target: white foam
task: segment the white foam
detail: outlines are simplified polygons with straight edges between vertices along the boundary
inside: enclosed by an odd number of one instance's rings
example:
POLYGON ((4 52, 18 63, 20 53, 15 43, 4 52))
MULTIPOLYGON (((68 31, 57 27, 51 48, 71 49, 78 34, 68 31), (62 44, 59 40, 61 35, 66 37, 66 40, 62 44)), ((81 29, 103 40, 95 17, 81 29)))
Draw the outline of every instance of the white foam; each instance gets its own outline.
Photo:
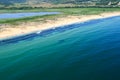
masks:
POLYGON ((42 31, 38 31, 37 33, 36 31, 36 34, 40 34, 41 32, 42 31))

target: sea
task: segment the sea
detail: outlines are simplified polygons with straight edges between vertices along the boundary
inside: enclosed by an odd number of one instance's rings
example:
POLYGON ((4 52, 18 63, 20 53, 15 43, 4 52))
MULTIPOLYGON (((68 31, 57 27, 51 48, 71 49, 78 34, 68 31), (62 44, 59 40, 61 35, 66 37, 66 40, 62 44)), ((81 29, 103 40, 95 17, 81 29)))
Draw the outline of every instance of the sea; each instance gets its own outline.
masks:
POLYGON ((0 40, 0 80, 120 80, 120 16, 115 16, 113 17, 112 17, 87 21, 85 22, 72 24, 58 27, 54 29, 45 30, 41 32, 36 32, 22 36, 12 38, 4 40, 0 40))

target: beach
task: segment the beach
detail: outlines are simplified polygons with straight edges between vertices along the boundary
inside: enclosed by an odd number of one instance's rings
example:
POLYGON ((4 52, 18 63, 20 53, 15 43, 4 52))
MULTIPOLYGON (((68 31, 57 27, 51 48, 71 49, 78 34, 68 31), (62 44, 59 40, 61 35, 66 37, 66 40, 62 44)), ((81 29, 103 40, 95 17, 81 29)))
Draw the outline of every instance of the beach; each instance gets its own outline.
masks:
POLYGON ((105 18, 109 17, 118 16, 120 15, 120 12, 107 12, 109 13, 104 13, 97 15, 87 15, 75 16, 71 16, 61 17, 54 20, 46 20, 46 21, 41 23, 39 22, 30 22, 17 25, 16 25, 13 27, 10 26, 12 25, 1 25, 0 27, 2 27, 0 31, 0 39, 4 39, 13 37, 22 35, 27 34, 34 32, 38 32, 38 33, 44 30, 45 30, 58 27, 71 24, 84 22, 87 21, 97 19, 105 18))

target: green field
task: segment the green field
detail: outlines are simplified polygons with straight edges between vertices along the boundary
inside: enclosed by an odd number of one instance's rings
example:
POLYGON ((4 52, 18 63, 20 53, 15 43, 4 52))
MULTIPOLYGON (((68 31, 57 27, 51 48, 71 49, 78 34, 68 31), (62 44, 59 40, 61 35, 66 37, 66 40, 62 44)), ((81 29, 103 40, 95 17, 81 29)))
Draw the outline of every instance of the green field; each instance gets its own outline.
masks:
POLYGON ((39 21, 40 22, 50 19, 55 19, 59 17, 65 17, 63 16, 73 15, 77 16, 82 15, 89 15, 98 14, 106 12, 120 11, 120 8, 48 8, 50 9, 46 8, 43 8, 39 9, 33 9, 19 10, 12 10, 8 9, 4 10, 0 10, 0 13, 10 13, 25 12, 61 12, 61 14, 54 15, 40 16, 29 17, 16 19, 6 19, 0 20, 0 24, 15 24, 13 25, 21 23, 22 22, 31 22, 29 21, 35 22, 39 21))

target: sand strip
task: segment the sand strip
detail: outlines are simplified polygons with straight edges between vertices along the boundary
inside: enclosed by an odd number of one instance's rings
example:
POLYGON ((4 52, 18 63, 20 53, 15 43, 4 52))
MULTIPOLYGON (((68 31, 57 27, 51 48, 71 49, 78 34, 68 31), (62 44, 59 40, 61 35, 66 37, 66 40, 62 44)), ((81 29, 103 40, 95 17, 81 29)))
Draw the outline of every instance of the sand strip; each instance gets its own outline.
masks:
MULTIPOLYGON (((43 23, 35 22, 27 23, 19 25, 15 26, 17 27, 11 28, 11 26, 7 25, 7 29, 6 27, 3 31, 0 31, 0 39, 10 38, 11 37, 18 36, 30 33, 44 30, 52 28, 61 27, 59 26, 67 25, 80 22, 84 22, 90 20, 105 18, 115 16, 120 16, 120 12, 113 12, 109 13, 104 13, 97 15, 88 15, 74 16, 68 16, 63 18, 59 18, 55 20, 48 20, 47 22, 43 23)), ((4 25, 1 25, 0 27, 4 27, 4 25)))

